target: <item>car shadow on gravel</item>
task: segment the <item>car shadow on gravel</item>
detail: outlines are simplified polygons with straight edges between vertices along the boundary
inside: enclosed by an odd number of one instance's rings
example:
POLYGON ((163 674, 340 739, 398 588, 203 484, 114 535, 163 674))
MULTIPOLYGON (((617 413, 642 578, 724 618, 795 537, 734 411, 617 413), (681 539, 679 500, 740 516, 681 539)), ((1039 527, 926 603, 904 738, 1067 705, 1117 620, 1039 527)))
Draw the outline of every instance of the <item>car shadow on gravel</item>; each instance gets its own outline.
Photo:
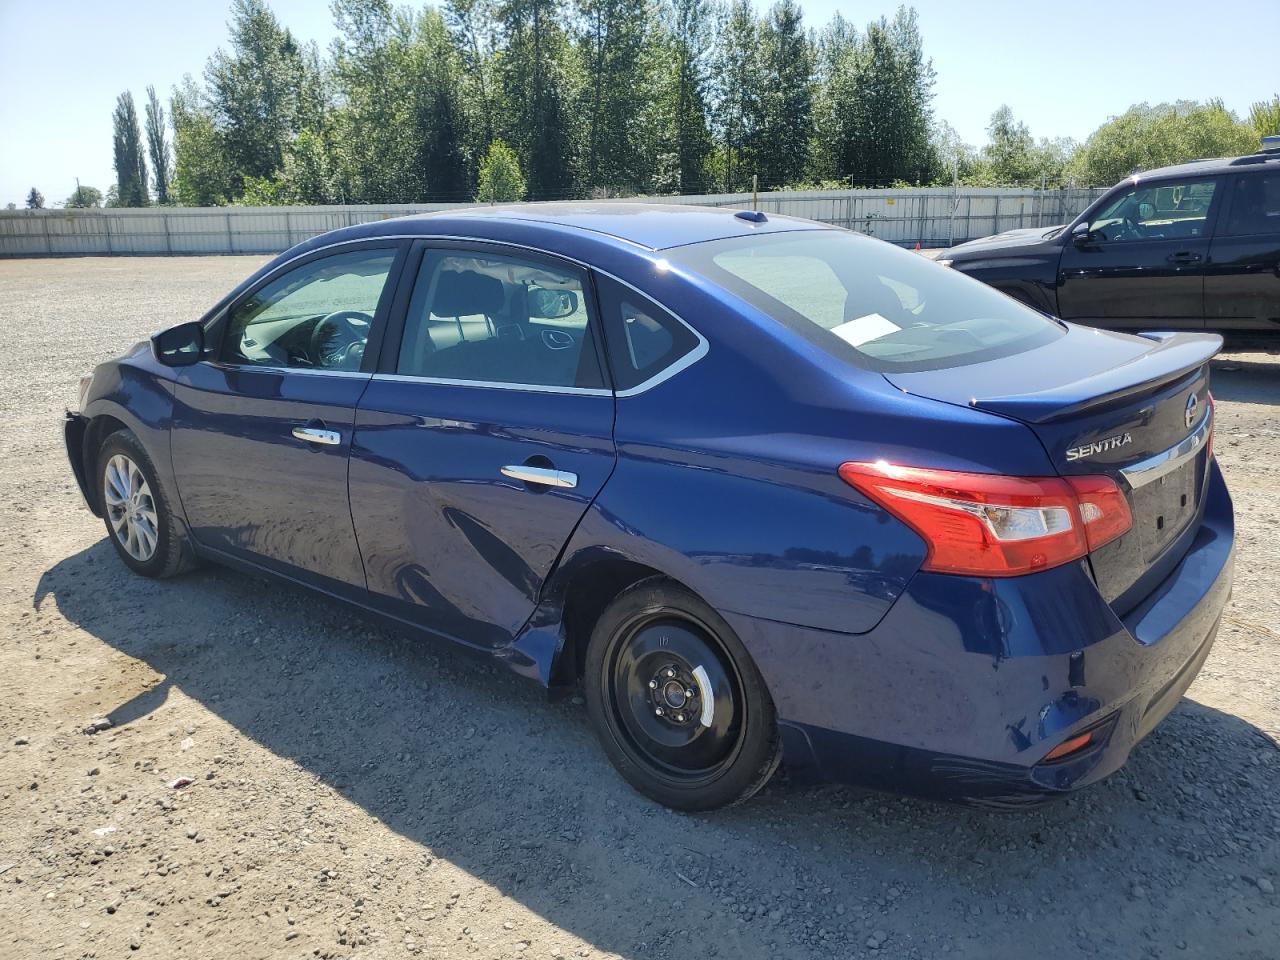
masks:
POLYGON ((1232 357, 1220 357, 1211 363, 1212 376, 1211 389, 1215 399, 1273 406, 1280 405, 1280 368, 1276 363, 1232 357))
MULTIPOLYGON (((750 957, 854 955, 874 939, 946 944, 951 956, 1017 956, 1025 944, 1023 916, 1041 933, 1072 943, 1084 926, 1095 943, 1124 945, 1142 928, 1157 944, 1204 937, 1207 948, 1222 917, 1191 925, 1204 903, 1224 903, 1224 874, 1243 882, 1279 852, 1276 745, 1240 718, 1186 701, 1113 778, 1073 798, 1031 812, 1001 814, 828 787, 790 787, 782 778, 747 805, 704 816, 673 815, 632 792, 615 776, 590 736, 579 705, 549 703, 534 685, 450 646, 404 638, 302 589, 213 568, 160 584, 132 576, 105 539, 44 572, 32 602, 55 605, 62 616, 121 653, 144 662, 162 678, 109 712, 117 728, 162 715, 171 689, 181 692, 278 757, 289 759, 394 830, 597 948, 627 957, 711 955, 750 957), (1094 890, 1058 912, 1055 905, 1072 885, 1094 890)), ((1273 899, 1263 904, 1259 930, 1280 935, 1273 899)))

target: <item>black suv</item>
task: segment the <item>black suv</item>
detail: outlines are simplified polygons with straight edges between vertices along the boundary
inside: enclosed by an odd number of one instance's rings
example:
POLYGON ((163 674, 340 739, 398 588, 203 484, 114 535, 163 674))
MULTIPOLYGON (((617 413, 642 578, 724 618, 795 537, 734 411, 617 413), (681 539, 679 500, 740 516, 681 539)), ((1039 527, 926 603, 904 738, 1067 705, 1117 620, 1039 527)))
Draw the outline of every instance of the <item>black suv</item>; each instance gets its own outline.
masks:
POLYGON ((1262 152, 1233 159, 1201 160, 1133 175, 1103 195, 1070 225, 1010 232, 958 245, 942 253, 938 261, 969 274, 1040 310, 1071 321, 1111 328, 1149 327, 1235 331, 1280 330, 1280 137, 1267 137, 1262 152))

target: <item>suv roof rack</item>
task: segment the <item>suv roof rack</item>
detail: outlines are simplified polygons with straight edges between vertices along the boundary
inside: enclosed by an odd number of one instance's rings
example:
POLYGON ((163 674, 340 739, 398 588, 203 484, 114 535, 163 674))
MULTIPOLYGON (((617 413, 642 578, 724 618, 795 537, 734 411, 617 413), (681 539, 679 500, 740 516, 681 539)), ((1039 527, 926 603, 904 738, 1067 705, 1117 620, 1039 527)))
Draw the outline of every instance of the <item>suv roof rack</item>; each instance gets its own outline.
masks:
POLYGON ((1280 136, 1276 137, 1264 137, 1262 149, 1252 154, 1236 158, 1230 161, 1230 166, 1259 164, 1274 161, 1280 161, 1280 136))

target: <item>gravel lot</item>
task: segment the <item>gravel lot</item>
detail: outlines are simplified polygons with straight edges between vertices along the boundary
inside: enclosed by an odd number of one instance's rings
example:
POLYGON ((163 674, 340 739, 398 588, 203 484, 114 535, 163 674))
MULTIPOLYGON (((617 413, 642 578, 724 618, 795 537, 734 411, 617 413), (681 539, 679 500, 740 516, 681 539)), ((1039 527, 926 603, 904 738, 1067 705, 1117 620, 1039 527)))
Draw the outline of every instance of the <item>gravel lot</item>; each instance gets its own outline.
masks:
POLYGON ((10 347, 0 354, 6 497, 0 524, 0 957, 479 957, 773 958, 1280 957, 1280 358, 1262 351, 1230 353, 1216 363, 1217 448, 1236 501, 1239 525, 1237 589, 1213 655, 1184 702, 1114 778, 1073 798, 1031 813, 999 814, 777 780, 750 804, 710 816, 673 815, 628 790, 594 745, 580 704, 549 705, 532 685, 447 648, 410 643, 303 591, 212 568, 159 585, 128 574, 79 498, 62 451, 59 419, 81 373, 159 327, 195 316, 262 261, 261 258, 0 260, 0 326, 10 347), (82 732, 95 716, 111 720, 99 733, 82 732))

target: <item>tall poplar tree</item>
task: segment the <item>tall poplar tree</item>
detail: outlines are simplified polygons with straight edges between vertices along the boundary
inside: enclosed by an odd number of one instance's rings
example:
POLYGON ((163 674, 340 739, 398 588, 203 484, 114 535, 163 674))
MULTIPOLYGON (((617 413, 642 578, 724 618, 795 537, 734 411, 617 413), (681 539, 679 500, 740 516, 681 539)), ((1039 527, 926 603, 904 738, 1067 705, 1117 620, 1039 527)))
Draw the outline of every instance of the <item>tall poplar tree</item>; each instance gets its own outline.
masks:
POLYGON ((124 207, 139 207, 148 205, 147 171, 138 119, 132 94, 127 91, 119 95, 113 114, 113 144, 114 164, 116 172, 118 205, 124 207))
POLYGON ((167 205, 170 201, 169 183, 171 162, 169 146, 166 136, 166 121, 164 109, 152 84, 147 86, 148 99, 145 108, 145 130, 148 153, 150 158, 156 202, 161 205, 167 205))

